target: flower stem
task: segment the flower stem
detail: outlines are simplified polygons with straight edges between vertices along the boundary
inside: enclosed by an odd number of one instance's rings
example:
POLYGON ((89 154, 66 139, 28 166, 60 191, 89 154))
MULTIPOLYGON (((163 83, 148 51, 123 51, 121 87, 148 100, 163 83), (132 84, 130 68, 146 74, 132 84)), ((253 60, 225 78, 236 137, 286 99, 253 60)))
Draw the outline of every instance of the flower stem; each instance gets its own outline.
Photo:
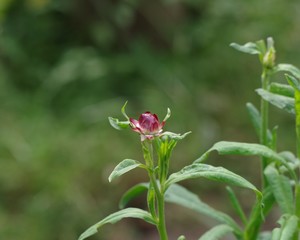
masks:
MULTIPOLYGON (((167 229, 166 231, 165 215, 164 194, 165 190, 163 185, 159 186, 159 182, 156 176, 156 173, 154 165, 153 153, 153 149, 152 142, 150 141, 144 141, 142 143, 145 161, 148 168, 148 174, 155 193, 155 198, 156 202, 157 212, 156 216, 157 222, 156 226, 159 233, 160 239, 161 240, 168 240, 167 229)), ((149 207, 149 202, 148 205, 149 207)))
MULTIPOLYGON (((266 146, 270 145, 269 144, 268 137, 268 123, 269 105, 267 101, 262 98, 261 101, 261 126, 260 139, 260 143, 266 146)), ((267 90, 269 85, 270 77, 269 71, 265 68, 264 67, 263 72, 261 78, 262 84, 262 88, 265 90, 267 90)), ((262 186, 263 188, 267 186, 267 182, 266 178, 263 173, 268 163, 268 159, 264 157, 262 157, 262 186)))

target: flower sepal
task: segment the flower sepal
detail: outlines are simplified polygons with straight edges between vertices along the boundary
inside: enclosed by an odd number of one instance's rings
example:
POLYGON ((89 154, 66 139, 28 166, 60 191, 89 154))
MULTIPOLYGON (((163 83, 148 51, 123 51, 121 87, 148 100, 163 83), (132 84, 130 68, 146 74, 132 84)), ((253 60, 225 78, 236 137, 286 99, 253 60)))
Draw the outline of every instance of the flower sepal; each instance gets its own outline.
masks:
POLYGON ((187 132, 183 134, 179 134, 171 132, 165 131, 167 132, 163 132, 160 136, 163 140, 169 139, 176 140, 176 141, 184 139, 185 137, 191 133, 191 131, 187 132))
POLYGON ((119 119, 110 117, 108 118, 109 120, 109 122, 112 127, 118 130, 122 130, 126 129, 130 127, 130 122, 128 121, 119 121, 119 119))

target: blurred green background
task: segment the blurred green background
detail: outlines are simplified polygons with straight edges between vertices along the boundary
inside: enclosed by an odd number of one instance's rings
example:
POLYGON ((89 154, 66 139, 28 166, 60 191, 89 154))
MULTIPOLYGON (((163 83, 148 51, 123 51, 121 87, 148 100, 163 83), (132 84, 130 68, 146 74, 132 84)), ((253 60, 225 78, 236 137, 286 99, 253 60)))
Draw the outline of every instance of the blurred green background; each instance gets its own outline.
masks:
MULTIPOLYGON (((118 198, 132 185, 147 179, 143 171, 136 170, 112 184, 108 184, 107 177, 115 165, 124 158, 142 159, 138 134, 129 131, 119 132, 111 128, 107 120, 108 116, 121 117, 120 108, 128 100, 127 113, 136 119, 141 112, 149 110, 163 118, 169 106, 173 112, 165 128, 166 130, 181 133, 192 130, 193 134, 177 145, 172 161, 172 171, 178 170, 198 157, 216 141, 229 140, 253 142, 258 141, 248 120, 245 103, 250 100, 257 105, 259 100, 254 91, 260 84, 260 67, 257 57, 239 53, 229 47, 230 42, 244 43, 274 36, 277 52, 277 62, 288 62, 300 67, 300 2, 296 0, 253 0, 249 1, 227 0, 151 0, 0 0, 0 239, 21 240, 74 240, 88 227, 110 213, 117 210, 118 198)), ((168 204, 167 212, 168 226, 172 240, 182 233, 190 239, 195 239, 214 222, 182 208, 168 204)), ((126 220, 112 226, 106 226, 91 239, 129 240, 134 239, 158 239, 154 228, 140 221, 126 220)), ((230 213, 223 186, 201 180, 193 180, 184 184, 211 205, 230 213)), ((260 184, 257 171, 259 164, 257 159, 220 158, 214 154, 210 163, 227 167, 256 184, 260 184)), ((271 125, 279 124, 279 148, 294 150, 293 120, 291 116, 272 108, 271 125)), ((246 210, 252 204, 253 194, 245 190, 239 192, 242 199, 246 199, 245 204, 246 210)), ((132 203, 138 207, 145 207, 143 196, 132 203)), ((282 81, 282 75, 277 80, 282 81)))

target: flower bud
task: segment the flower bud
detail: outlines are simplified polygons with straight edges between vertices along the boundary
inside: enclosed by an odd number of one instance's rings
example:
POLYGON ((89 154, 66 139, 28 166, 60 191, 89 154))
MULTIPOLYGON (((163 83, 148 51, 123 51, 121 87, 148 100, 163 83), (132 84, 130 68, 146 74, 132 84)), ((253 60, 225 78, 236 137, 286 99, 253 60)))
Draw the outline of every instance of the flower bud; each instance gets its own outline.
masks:
POLYGON ((142 114, 141 114, 138 120, 131 118, 130 119, 132 130, 141 134, 142 141, 146 139, 153 139, 154 136, 158 136, 162 131, 162 129, 165 123, 165 121, 164 121, 160 123, 158 118, 156 114, 152 114, 151 112, 146 112, 142 114))
POLYGON ((274 42, 272 38, 270 36, 267 40, 267 51, 264 56, 263 59, 263 64, 265 68, 271 69, 275 66, 275 62, 276 52, 274 46, 274 42))

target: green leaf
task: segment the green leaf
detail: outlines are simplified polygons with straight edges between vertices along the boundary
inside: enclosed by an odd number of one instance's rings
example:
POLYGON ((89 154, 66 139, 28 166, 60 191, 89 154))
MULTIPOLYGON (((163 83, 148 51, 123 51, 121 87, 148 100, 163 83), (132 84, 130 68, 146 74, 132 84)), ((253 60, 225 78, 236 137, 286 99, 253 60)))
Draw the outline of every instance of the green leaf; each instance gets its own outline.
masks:
POLYGON ((186 240, 185 236, 181 235, 182 236, 179 236, 177 240, 186 240))
MULTIPOLYGON (((261 117, 259 112, 255 106, 251 103, 247 103, 246 105, 250 118, 250 119, 258 137, 260 136, 261 128, 261 117)), ((272 140, 272 135, 270 131, 268 130, 267 135, 268 137, 268 141, 271 142, 272 140)))
POLYGON ((112 127, 118 130, 121 130, 129 128, 130 124, 130 122, 128 121, 120 121, 116 118, 109 117, 108 120, 109 118, 109 123, 110 123, 112 127))
POLYGON ((231 217, 226 214, 215 209, 200 200, 200 199, 197 195, 191 192, 185 188, 177 184, 172 184, 167 190, 165 194, 165 201, 170 203, 174 203, 192 210, 204 215, 212 218, 220 222, 228 225, 232 227, 237 235, 241 235, 242 233, 239 226, 231 217))
POLYGON ((270 89, 270 92, 276 94, 282 95, 288 97, 294 98, 295 93, 294 88, 289 85, 285 84, 275 83, 277 82, 273 82, 269 85, 270 89))
POLYGON ((257 89, 256 91, 262 98, 270 103, 275 106, 281 109, 285 110, 290 113, 295 114, 295 108, 294 110, 295 105, 295 101, 293 98, 280 95, 272 93, 263 89, 257 89))
POLYGON ((283 215, 278 222, 281 226, 281 228, 275 228, 272 233, 272 240, 287 240, 294 239, 295 235, 298 230, 298 222, 299 220, 297 216, 293 215, 283 215))
POLYGON ((128 191, 124 193, 120 201, 119 202, 119 208, 121 209, 125 208, 130 201, 148 190, 149 184, 150 183, 142 183, 138 184, 129 189, 128 191))
POLYGON ((288 72, 294 75, 295 77, 300 78, 300 70, 296 67, 290 64, 286 64, 282 63, 284 64, 278 64, 274 69, 275 72, 281 72, 279 71, 288 72))
POLYGON ((248 156, 255 155, 264 157, 274 161, 280 163, 287 168, 290 174, 293 178, 295 181, 297 178, 294 172, 289 165, 285 158, 284 158, 279 154, 269 148, 265 146, 260 144, 250 143, 230 142, 226 141, 220 141, 213 145, 213 147, 211 148, 198 159, 193 163, 195 163, 202 162, 206 160, 211 152, 215 150, 216 151, 221 155, 241 155, 248 156))
POLYGON ((249 42, 243 45, 240 45, 236 43, 231 43, 230 46, 239 51, 250 54, 261 54, 261 51, 260 50, 255 43, 251 42, 249 42))
POLYGON ((180 171, 170 175, 165 184, 166 188, 173 184, 184 180, 202 177, 207 179, 234 185, 250 189, 254 191, 259 198, 263 197, 262 196, 259 190, 252 184, 242 177, 222 167, 215 167, 210 165, 198 163, 194 163, 185 167, 180 171))
POLYGON ((156 197, 155 190, 152 183, 150 182, 149 186, 148 186, 147 203, 149 211, 153 217, 154 218, 156 219, 156 197))
POLYGON ((219 225, 212 228, 203 235, 199 240, 218 240, 225 236, 226 235, 233 232, 233 230, 230 226, 226 225, 222 224, 224 225, 219 225))
POLYGON ((164 119, 163 118, 163 122, 167 121, 168 117, 169 119, 171 115, 171 111, 168 107, 167 112, 167 113, 164 119))
POLYGON ((287 74, 285 74, 287 80, 290 85, 291 86, 297 91, 299 92, 300 90, 300 84, 299 80, 292 76, 287 74))
POLYGON ((109 179, 109 183, 110 182, 115 179, 131 170, 137 168, 137 167, 141 167, 144 168, 145 166, 139 162, 135 160, 129 159, 125 159, 117 165, 110 175, 108 179, 109 179))
POLYGON ((247 223, 247 218, 237 198, 233 190, 228 186, 227 185, 226 189, 229 195, 230 200, 234 209, 237 213, 241 219, 245 226, 247 223))
POLYGON ((112 214, 111 214, 105 218, 89 228, 83 233, 81 235, 78 240, 82 240, 87 238, 97 233, 99 228, 108 223, 114 224, 115 223, 123 219, 124 218, 136 218, 141 219, 151 224, 156 224, 151 215, 147 212, 141 209, 135 208, 128 208, 121 210, 112 214))
POLYGON ((261 232, 259 235, 257 240, 271 240, 272 234, 270 231, 263 231, 265 232, 261 232))
POLYGON ((126 111, 125 109, 128 102, 127 100, 121 109, 121 112, 123 115, 127 120, 128 121, 129 121, 129 117, 127 116, 126 111))
POLYGON ((168 138, 172 139, 173 140, 177 140, 175 141, 181 140, 191 133, 191 131, 187 132, 183 134, 178 134, 171 132, 165 131, 167 132, 164 132, 159 136, 163 138, 163 139, 167 137, 168 138))
POLYGON ((291 186, 288 178, 283 175, 280 175, 276 168, 271 165, 267 166, 267 167, 264 172, 271 187, 274 196, 282 212, 285 213, 293 214, 294 212, 293 194, 291 186))

